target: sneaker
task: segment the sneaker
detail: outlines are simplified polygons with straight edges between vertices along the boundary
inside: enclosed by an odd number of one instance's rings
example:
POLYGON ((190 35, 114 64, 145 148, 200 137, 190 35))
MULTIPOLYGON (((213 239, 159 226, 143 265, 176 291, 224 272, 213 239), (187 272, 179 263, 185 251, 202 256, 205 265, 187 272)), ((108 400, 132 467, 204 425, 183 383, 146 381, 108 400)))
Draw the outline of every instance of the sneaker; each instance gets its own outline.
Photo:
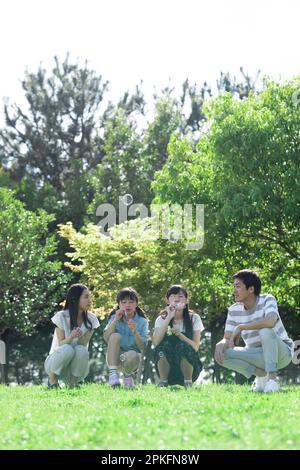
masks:
POLYGON ((265 387, 267 383, 267 376, 261 377, 256 376, 256 377, 251 387, 251 390, 254 392, 264 392, 265 387))
POLYGON ((48 378, 48 382, 47 385, 48 389, 59 389, 60 387, 58 383, 55 383, 51 384, 48 378))
POLYGON ((280 386, 278 382, 275 380, 272 379, 268 380, 264 389, 264 393, 268 393, 277 392, 280 390, 280 386))
POLYGON ((114 388, 114 387, 118 387, 120 386, 120 382, 118 373, 116 373, 109 376, 109 385, 114 388))
POLYGON ((168 387, 168 382, 166 381, 161 380, 157 385, 157 387, 168 387))
POLYGON ((128 376, 124 376, 124 384, 125 388, 130 389, 130 388, 134 388, 135 387, 134 380, 132 376, 132 375, 128 376))

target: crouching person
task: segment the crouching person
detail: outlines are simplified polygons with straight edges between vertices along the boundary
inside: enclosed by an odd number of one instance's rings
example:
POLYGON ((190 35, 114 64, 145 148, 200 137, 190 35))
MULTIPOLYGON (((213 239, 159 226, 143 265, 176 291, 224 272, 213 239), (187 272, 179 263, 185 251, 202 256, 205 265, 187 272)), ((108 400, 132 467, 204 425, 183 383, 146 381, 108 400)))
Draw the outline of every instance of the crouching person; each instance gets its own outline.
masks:
POLYGON ((50 352, 45 362, 45 369, 48 376, 48 388, 59 388, 58 379, 62 380, 71 387, 75 387, 80 382, 88 375, 89 369, 89 358, 88 345, 95 329, 99 327, 99 322, 96 316, 88 310, 91 305, 91 301, 90 294, 86 286, 79 284, 73 284, 68 291, 64 310, 57 312, 51 319, 55 325, 55 329, 50 352))
POLYGON ((142 356, 142 352, 147 344, 148 328, 148 321, 143 311, 138 305, 138 296, 136 291, 132 288, 123 288, 117 295, 117 307, 109 314, 108 323, 104 332, 104 339, 107 343, 107 354, 106 358, 109 371, 109 384, 112 388, 120 386, 119 372, 124 373, 124 386, 127 388, 135 388, 134 375, 139 367, 142 356))
POLYGON ((224 338, 216 345, 215 360, 224 367, 237 372, 249 378, 254 374, 255 380, 252 386, 253 391, 269 393, 279 391, 280 387, 277 377, 277 371, 285 367, 291 362, 293 353, 293 341, 289 338, 279 315, 277 303, 274 297, 268 294, 260 294, 261 288, 261 280, 255 271, 245 269, 236 273, 234 277, 234 294, 236 303, 229 307, 224 338), (247 347, 234 347, 241 336, 247 347))
POLYGON ((190 310, 188 304, 188 294, 185 288, 180 285, 174 285, 166 292, 166 298, 167 306, 156 319, 152 343, 155 347, 155 365, 160 381, 158 387, 165 387, 176 384, 183 385, 187 389, 197 380, 202 369, 202 365, 199 356, 198 352, 200 345, 201 332, 205 329, 199 315, 190 310))

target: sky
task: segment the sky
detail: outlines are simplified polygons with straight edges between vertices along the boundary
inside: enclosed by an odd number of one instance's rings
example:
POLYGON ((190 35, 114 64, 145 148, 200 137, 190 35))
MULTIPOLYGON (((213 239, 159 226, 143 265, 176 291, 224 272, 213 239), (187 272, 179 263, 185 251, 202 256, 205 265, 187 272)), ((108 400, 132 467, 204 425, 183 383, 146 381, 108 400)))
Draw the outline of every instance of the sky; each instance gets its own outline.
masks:
MULTIPOLYGON (((170 82, 178 88, 187 77, 200 85, 206 80, 213 88, 221 70, 238 76, 240 66, 253 77, 260 68, 261 72, 276 79, 287 79, 299 74, 300 57, 300 4, 299 0, 107 0, 1 0, 0 5, 0 100, 8 96, 12 102, 22 103, 23 95, 20 83, 26 69, 35 73, 40 63, 50 71, 56 54, 62 61, 68 51, 72 61, 83 64, 87 59, 89 67, 95 70, 110 82, 110 97, 116 101, 128 89, 132 91, 142 79, 146 97, 150 97, 155 87, 159 90, 170 82)), ((0 109, 0 122, 4 116, 0 109)))

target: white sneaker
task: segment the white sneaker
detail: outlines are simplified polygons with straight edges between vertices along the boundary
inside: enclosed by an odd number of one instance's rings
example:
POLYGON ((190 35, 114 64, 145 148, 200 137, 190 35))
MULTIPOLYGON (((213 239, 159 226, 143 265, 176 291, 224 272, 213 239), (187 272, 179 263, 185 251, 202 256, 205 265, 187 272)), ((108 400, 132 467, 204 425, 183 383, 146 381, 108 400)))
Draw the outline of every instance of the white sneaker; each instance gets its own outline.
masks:
POLYGON ((254 392, 264 392, 268 379, 267 381, 267 376, 261 377, 256 376, 256 377, 251 387, 251 390, 254 392))
POLYGON ((277 392, 280 390, 280 386, 278 382, 275 380, 272 379, 268 380, 264 389, 264 393, 268 393, 277 392))

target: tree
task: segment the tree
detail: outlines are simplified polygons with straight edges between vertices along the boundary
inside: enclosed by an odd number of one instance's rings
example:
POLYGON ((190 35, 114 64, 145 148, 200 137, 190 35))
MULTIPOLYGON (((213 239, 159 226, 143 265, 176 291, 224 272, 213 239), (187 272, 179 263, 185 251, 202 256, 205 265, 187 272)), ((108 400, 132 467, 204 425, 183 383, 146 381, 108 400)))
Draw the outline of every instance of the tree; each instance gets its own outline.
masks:
POLYGON ((89 213, 93 216, 92 220, 98 220, 95 216, 97 207, 103 203, 113 204, 118 214, 119 198, 127 194, 131 195, 134 203, 141 203, 149 207, 153 198, 153 193, 151 189, 151 182, 154 178, 155 171, 162 168, 168 158, 167 148, 171 135, 179 128, 181 121, 180 113, 174 101, 170 96, 166 95, 157 100, 154 119, 144 130, 138 130, 138 119, 124 109, 122 102, 105 122, 103 151, 104 155, 93 176, 92 180, 95 193, 94 199, 89 208, 89 213))
POLYGON ((243 67, 240 67, 241 78, 231 77, 229 73, 225 73, 221 72, 219 80, 217 80, 217 87, 220 93, 228 92, 239 99, 242 100, 248 97, 252 93, 258 92, 258 88, 263 88, 264 84, 264 81, 259 81, 260 71, 259 69, 254 79, 248 74, 244 71, 243 67))
POLYGON ((145 195, 149 189, 149 184, 144 173, 142 154, 142 146, 141 139, 135 128, 135 124, 126 114, 123 109, 117 109, 110 119, 106 121, 105 130, 105 142, 103 146, 103 158, 101 164, 98 165, 93 175, 92 180, 93 188, 95 193, 93 201, 89 208, 89 213, 93 216, 92 219, 97 220, 95 216, 97 208, 100 204, 107 203, 113 204, 118 211, 119 197, 130 194, 136 202, 144 200, 145 195))
POLYGON ((21 184, 17 195, 26 202, 28 208, 34 210, 38 207, 43 207, 49 212, 56 212, 60 218, 68 217, 78 226, 81 222, 87 206, 91 199, 89 177, 89 173, 102 159, 101 147, 102 143, 99 131, 101 123, 97 118, 99 107, 107 87, 107 82, 103 82, 102 77, 87 68, 87 63, 83 69, 77 64, 70 64, 68 55, 62 64, 55 56, 55 65, 52 71, 52 75, 48 76, 45 69, 40 66, 37 74, 27 72, 22 84, 27 102, 28 111, 23 110, 17 105, 5 105, 6 128, 0 131, 0 153, 2 164, 9 173, 11 178, 21 184))
POLYGON ((299 292, 300 237, 299 232, 300 208, 300 196, 298 191, 300 154, 299 137, 300 108, 293 101, 294 94, 299 86, 296 81, 281 85, 270 82, 264 91, 257 97, 252 94, 243 102, 236 102, 230 95, 226 95, 208 105, 206 110, 212 124, 205 148, 214 156, 214 161, 219 171, 215 173, 214 184, 218 209, 217 221, 220 233, 227 233, 227 242, 233 246, 239 238, 247 248, 243 255, 254 256, 255 260, 261 259, 264 264, 267 260, 269 271, 268 276, 270 284, 281 291, 280 297, 291 305, 297 305, 300 299, 299 292))
POLYGON ((63 273, 61 263, 53 260, 56 254, 56 243, 53 236, 48 237, 48 224, 54 218, 42 211, 36 214, 26 210, 21 202, 15 199, 13 192, 0 187, 0 319, 0 329, 6 327, 20 334, 31 334, 42 319, 46 318, 55 308, 57 304, 63 297, 69 277, 63 273))
POLYGON ((169 159, 162 171, 157 173, 153 187, 158 202, 170 201, 173 203, 200 202, 205 204, 205 242, 210 248, 214 262, 223 261, 226 267, 232 272, 237 269, 250 266, 259 268, 264 281, 264 287, 276 295, 281 303, 296 307, 299 302, 299 235, 300 206, 298 186, 299 176, 299 147, 298 130, 300 118, 300 107, 295 106, 293 98, 298 86, 297 81, 282 85, 271 83, 266 83, 266 89, 256 96, 252 93, 242 101, 236 100, 229 92, 207 103, 204 109, 208 118, 208 131, 200 140, 195 151, 188 142, 175 139, 169 145, 169 159))

